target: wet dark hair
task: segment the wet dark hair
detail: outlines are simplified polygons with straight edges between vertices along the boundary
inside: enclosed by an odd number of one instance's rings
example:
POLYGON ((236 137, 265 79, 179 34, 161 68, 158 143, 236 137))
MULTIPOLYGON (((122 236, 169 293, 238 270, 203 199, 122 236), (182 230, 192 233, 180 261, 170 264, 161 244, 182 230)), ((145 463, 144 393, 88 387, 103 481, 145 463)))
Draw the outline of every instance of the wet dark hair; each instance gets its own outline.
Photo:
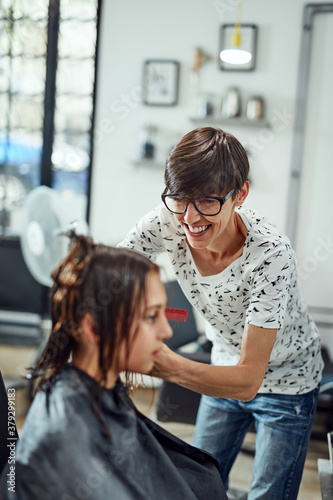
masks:
POLYGON ((231 189, 235 189, 234 198, 248 178, 249 168, 249 162, 245 149, 234 136, 222 130, 209 127, 203 127, 191 131, 184 136, 171 152, 166 162, 165 175, 165 193, 176 194, 186 197, 206 196, 215 193, 226 195, 231 189))
POLYGON ((51 305, 52 331, 40 359, 31 372, 31 378, 39 378, 36 390, 45 389, 52 384, 56 376, 66 365, 78 347, 78 334, 83 317, 88 313, 92 316, 95 329, 99 337, 99 365, 101 376, 100 383, 104 382, 111 366, 117 367, 116 349, 121 341, 125 340, 127 360, 129 355, 129 338, 134 319, 140 314, 142 303, 145 299, 146 281, 147 275, 152 271, 158 273, 160 268, 146 257, 128 249, 111 247, 101 244, 96 244, 90 239, 83 236, 77 236, 67 256, 51 274, 54 282, 51 292, 51 305))

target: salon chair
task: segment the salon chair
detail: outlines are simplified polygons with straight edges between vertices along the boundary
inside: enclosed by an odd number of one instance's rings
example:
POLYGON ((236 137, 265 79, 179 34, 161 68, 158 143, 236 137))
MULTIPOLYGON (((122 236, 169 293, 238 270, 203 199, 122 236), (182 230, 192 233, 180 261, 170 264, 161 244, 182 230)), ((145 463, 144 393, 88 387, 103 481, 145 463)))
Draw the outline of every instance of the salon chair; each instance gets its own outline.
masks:
POLYGON ((8 461, 10 451, 8 445, 8 437, 9 437, 17 442, 18 436, 15 421, 13 422, 15 429, 14 436, 9 436, 8 431, 8 402, 7 393, 4 381, 0 370, 0 498, 4 498, 5 492, 7 488, 7 481, 6 472, 8 461))
MULTIPOLYGON (((9 451, 7 445, 8 443, 7 438, 9 437, 8 430, 8 402, 7 393, 4 381, 0 370, 0 475, 7 462, 9 454, 9 451)), ((10 436, 10 437, 17 440, 18 436, 16 426, 14 420, 13 424, 15 428, 14 436, 10 436)))
POLYGON ((327 433, 333 429, 333 362, 326 347, 322 345, 322 355, 324 363, 324 368, 319 394, 316 413, 311 437, 314 439, 327 440, 327 433))

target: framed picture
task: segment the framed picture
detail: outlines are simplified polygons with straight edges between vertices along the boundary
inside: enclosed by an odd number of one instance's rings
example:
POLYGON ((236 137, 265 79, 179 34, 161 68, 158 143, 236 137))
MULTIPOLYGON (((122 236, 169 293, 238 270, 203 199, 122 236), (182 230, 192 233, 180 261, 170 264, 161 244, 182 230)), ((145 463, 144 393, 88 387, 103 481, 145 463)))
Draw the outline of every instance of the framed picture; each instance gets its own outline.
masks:
POLYGON ((220 34, 218 56, 218 62, 220 70, 229 71, 251 71, 255 69, 256 59, 257 33, 257 26, 253 24, 241 24, 240 33, 241 31, 241 44, 238 49, 246 51, 250 53, 252 57, 251 57, 250 61, 242 64, 233 64, 226 62, 221 59, 220 55, 223 50, 235 49, 232 45, 232 37, 235 31, 235 24, 223 24, 220 28, 220 34))
POLYGON ((179 64, 177 61, 169 60, 148 60, 144 62, 143 77, 143 101, 145 105, 160 106, 173 106, 177 104, 178 96, 179 74, 179 64))

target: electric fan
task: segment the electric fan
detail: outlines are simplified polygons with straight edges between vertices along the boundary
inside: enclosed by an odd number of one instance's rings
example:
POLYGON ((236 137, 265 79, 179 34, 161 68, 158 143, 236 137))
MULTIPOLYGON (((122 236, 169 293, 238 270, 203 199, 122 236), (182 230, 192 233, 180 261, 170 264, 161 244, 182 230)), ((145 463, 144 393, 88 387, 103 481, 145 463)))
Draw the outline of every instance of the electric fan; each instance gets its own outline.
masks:
POLYGON ((60 195, 52 189, 45 186, 40 186, 30 192, 26 199, 23 209, 22 231, 20 240, 23 257, 30 272, 37 282, 48 287, 52 286, 51 272, 55 267, 66 255, 68 251, 69 239, 61 234, 66 232, 70 229, 74 229, 79 234, 88 234, 88 224, 83 220, 75 220, 73 223, 73 217, 65 209, 60 195))

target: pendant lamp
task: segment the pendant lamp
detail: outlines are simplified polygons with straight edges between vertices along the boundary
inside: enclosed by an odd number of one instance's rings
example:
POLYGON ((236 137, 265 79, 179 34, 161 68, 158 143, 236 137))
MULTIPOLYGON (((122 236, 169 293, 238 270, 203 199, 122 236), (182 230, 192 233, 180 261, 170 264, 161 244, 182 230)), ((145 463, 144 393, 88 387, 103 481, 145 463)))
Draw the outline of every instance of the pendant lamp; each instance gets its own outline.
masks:
POLYGON ((248 63, 252 60, 252 55, 250 51, 242 49, 242 45, 241 24, 235 25, 235 30, 232 36, 231 42, 231 46, 229 49, 225 49, 220 52, 220 56, 221 60, 227 63, 232 64, 239 65, 248 63))
POLYGON ((221 39, 219 55, 221 69, 234 70, 232 69, 246 70, 250 70, 254 68, 255 49, 256 37, 256 26, 247 24, 241 24, 241 20, 242 0, 238 0, 236 21, 234 25, 226 24, 222 26, 221 39))

